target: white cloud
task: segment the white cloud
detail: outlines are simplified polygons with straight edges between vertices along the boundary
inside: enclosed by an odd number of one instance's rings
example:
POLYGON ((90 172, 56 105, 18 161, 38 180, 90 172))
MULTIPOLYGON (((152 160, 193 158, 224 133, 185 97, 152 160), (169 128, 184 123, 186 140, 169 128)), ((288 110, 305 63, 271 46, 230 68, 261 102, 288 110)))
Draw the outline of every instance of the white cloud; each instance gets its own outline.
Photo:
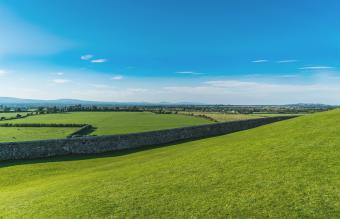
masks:
POLYGON ((124 77, 120 75, 116 75, 116 76, 111 77, 111 80, 122 80, 124 77))
POLYGON ((340 92, 340 88, 336 85, 338 83, 330 84, 327 82, 320 82, 305 84, 289 84, 267 83, 252 81, 224 80, 218 81, 208 81, 203 83, 203 85, 193 86, 172 86, 164 87, 163 90, 168 95, 163 95, 170 100, 176 98, 177 101, 195 101, 216 104, 216 103, 231 104, 284 104, 302 102, 311 103, 309 102, 331 103, 335 104, 340 103, 340 97, 336 97, 335 95, 331 96, 328 94, 340 92))
POLYGON ((328 69, 332 69, 335 67, 327 66, 309 66, 300 68, 298 69, 302 70, 323 70, 328 69))
POLYGON ((287 74, 285 75, 279 75, 279 77, 286 78, 296 78, 299 76, 295 74, 287 74))
POLYGON ((0 69, 0 77, 5 76, 9 73, 8 72, 4 70, 0 69))
POLYGON ((91 60, 94 56, 90 54, 86 54, 88 55, 84 55, 79 58, 82 60, 87 60, 85 61, 91 60))
POLYGON ((265 59, 258 59, 260 60, 256 60, 250 61, 253 63, 265 63, 269 61, 265 59))
POLYGON ((256 83, 254 82, 243 81, 231 80, 219 80, 215 81, 208 81, 203 83, 216 87, 244 87, 256 85, 256 83))
POLYGON ((204 73, 202 73, 191 71, 179 71, 175 73, 180 74, 195 75, 204 75, 204 73))
POLYGON ((102 89, 114 88, 110 86, 105 84, 91 84, 89 85, 95 88, 102 89))
POLYGON ((103 63, 107 62, 107 59, 95 59, 90 61, 93 63, 103 63))
POLYGON ((64 74, 63 72, 57 72, 56 75, 61 76, 65 75, 64 74))
POLYGON ((68 83, 71 81, 67 79, 55 79, 53 80, 52 81, 57 84, 63 84, 68 83))
POLYGON ((289 59, 285 60, 280 60, 276 62, 278 63, 293 63, 298 62, 298 60, 292 59, 289 59))
POLYGON ((140 88, 136 87, 137 88, 117 88, 97 89, 75 90, 71 93, 78 99, 99 100, 105 101, 124 102, 136 102, 143 101, 143 100, 146 96, 150 96, 154 92, 149 92, 149 90, 144 88, 140 88), (140 97, 144 96, 144 98, 140 97))
POLYGON ((148 90, 149 89, 139 88, 128 88, 127 91, 132 92, 140 93, 143 92, 147 92, 148 90))

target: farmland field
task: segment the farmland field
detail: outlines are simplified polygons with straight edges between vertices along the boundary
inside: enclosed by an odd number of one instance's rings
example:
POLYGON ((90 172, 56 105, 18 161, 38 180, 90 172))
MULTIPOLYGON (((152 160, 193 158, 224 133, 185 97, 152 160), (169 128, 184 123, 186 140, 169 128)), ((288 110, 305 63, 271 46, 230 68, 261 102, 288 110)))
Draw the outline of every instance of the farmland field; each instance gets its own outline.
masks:
POLYGON ((176 218, 325 218, 340 218, 340 167, 339 163, 340 151, 340 109, 327 112, 309 115, 227 135, 151 149, 115 153, 99 156, 91 156, 69 157, 22 162, 5 162, 0 169, 0 218, 32 217, 39 218, 176 218))
POLYGON ((42 140, 60 138, 64 138, 68 135, 76 131, 79 128, 64 128, 46 127, 40 128, 42 127, 31 127, 33 128, 27 127, 0 127, 0 142, 8 142, 23 141, 38 140, 42 140))
MULTIPOLYGON (((127 133, 140 132, 173 128, 211 123, 211 121, 201 118, 192 117, 183 115, 177 115, 173 114, 169 115, 161 114, 155 114, 147 112, 77 112, 71 113, 48 114, 33 116, 15 120, 3 121, 1 123, 23 124, 27 123, 34 124, 50 124, 54 123, 61 124, 89 124, 97 128, 92 134, 95 135, 123 134, 127 133)), ((8 139, 19 140, 39 139, 40 134, 37 128, 15 129, 3 128, 3 130, 8 129, 6 134, 0 135, 0 141, 5 141, 8 139), (9 136, 18 136, 15 138, 6 138, 7 134, 9 136), (30 136, 25 134, 30 131, 30 136)), ((58 137, 66 137, 70 130, 71 129, 46 129, 42 128, 40 129, 45 134, 42 134, 43 140, 49 136, 53 138, 58 137), (63 132, 60 130, 64 130, 64 135, 63 132)))
POLYGON ((183 115, 188 114, 199 115, 203 115, 211 118, 219 122, 225 122, 234 121, 245 120, 250 119, 263 118, 263 117, 259 115, 241 114, 231 114, 208 112, 192 112, 188 113, 186 112, 182 112, 183 115))
POLYGON ((8 118, 16 117, 18 113, 19 114, 22 116, 28 115, 27 114, 27 112, 18 112, 16 113, 0 113, 0 118, 3 117, 7 119, 8 118))
POLYGON ((283 116, 302 115, 300 114, 270 114, 266 113, 256 114, 234 114, 228 113, 208 112, 180 112, 181 114, 188 115, 192 114, 197 116, 201 115, 206 116, 215 120, 218 122, 224 122, 235 121, 252 119, 268 117, 283 116))

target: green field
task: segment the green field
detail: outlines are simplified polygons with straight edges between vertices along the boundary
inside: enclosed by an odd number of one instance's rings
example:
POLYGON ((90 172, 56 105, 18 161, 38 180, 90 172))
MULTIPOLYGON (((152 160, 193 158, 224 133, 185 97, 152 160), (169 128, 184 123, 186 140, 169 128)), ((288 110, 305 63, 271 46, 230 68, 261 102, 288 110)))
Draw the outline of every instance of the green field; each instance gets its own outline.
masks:
POLYGON ((253 113, 255 114, 250 114, 250 115, 262 117, 270 117, 285 116, 298 116, 307 115, 307 113, 292 114, 278 113, 253 113))
POLYGON ((0 127, 0 142, 10 142, 21 141, 40 140, 53 139, 60 138, 64 138, 70 134, 74 132, 80 128, 58 128, 52 127, 54 128, 46 127, 42 128, 38 127, 31 128, 23 127, 0 127))
POLYGON ((227 135, 146 150, 121 152, 100 156, 83 156, 20 162, 5 162, 0 169, 0 218, 138 218, 340 218, 340 146, 340 109, 301 117, 227 135))
MULTIPOLYGON (((3 123, 21 124, 22 123, 51 124, 55 123, 60 124, 89 124, 97 128, 91 135, 99 135, 120 134, 149 131, 197 125, 211 123, 211 121, 201 118, 192 117, 183 115, 167 114, 157 114, 146 112, 77 112, 73 113, 47 114, 27 117, 25 118, 0 122, 3 123)), ((53 138, 59 138, 66 137, 73 129, 63 128, 65 129, 51 128, 41 128, 39 133, 38 128, 15 129, 3 128, 3 130, 8 129, 6 134, 0 134, 0 141, 6 141, 11 138, 14 141, 25 140, 53 138)))
POLYGON ((199 115, 203 115, 213 119, 219 122, 225 122, 234 121, 245 120, 250 119, 263 118, 263 117, 259 115, 241 114, 232 114, 218 113, 210 112, 212 113, 204 112, 192 112, 188 113, 186 112, 182 112, 183 115, 188 114, 199 115))
POLYGON ((209 112, 180 112, 180 114, 188 115, 192 114, 197 116, 202 115, 206 116, 215 120, 219 122, 224 122, 235 121, 252 119, 268 117, 283 116, 301 115, 303 114, 270 114, 266 113, 252 114, 233 114, 229 113, 209 112))
POLYGON ((28 115, 27 114, 27 112, 19 112, 17 113, 0 113, 0 118, 3 117, 7 118, 5 119, 9 118, 16 117, 18 113, 19 114, 22 116, 28 115))

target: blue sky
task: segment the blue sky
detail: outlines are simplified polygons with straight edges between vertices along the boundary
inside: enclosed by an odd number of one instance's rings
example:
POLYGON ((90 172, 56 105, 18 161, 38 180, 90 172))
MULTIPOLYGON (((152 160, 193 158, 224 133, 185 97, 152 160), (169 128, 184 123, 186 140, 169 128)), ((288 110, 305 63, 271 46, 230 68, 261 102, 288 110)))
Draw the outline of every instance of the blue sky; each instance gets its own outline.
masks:
POLYGON ((302 102, 340 104, 340 70, 340 29, 338 23, 340 2, 335 0, 296 1, 290 0, 212 0, 208 1, 180 0, 103 0, 99 1, 63 0, 56 1, 34 0, 0 0, 0 96, 47 99, 66 98, 111 101, 140 101, 157 102, 162 101, 179 102, 184 101, 210 103, 239 104, 280 104, 302 102))

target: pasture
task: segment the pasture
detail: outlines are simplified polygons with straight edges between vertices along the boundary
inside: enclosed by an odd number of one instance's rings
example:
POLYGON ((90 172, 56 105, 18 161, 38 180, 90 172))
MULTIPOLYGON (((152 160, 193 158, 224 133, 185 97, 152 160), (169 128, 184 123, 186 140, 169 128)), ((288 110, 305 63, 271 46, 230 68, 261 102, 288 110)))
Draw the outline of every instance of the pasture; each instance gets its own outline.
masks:
POLYGON ((234 121, 245 120, 250 119, 263 118, 263 117, 259 115, 243 114, 232 114, 213 112, 181 112, 181 114, 188 115, 192 114, 196 116, 206 116, 215 120, 219 122, 225 122, 234 121))
POLYGON ((212 112, 180 112, 180 114, 187 115, 204 116, 208 117, 218 122, 225 122, 236 121, 252 119, 268 117, 284 116, 301 115, 303 114, 270 114, 266 113, 250 114, 234 114, 230 113, 212 112))
POLYGON ((340 218, 340 167, 339 163, 340 151, 340 109, 327 112, 304 116, 293 119, 227 135, 156 148, 115 153, 99 156, 79 156, 29 161, 0 163, 0 218, 32 217, 41 218, 213 218, 340 218))
MULTIPOLYGON (((167 114, 156 114, 148 112, 75 112, 73 113, 43 114, 43 115, 32 116, 20 119, 5 121, 0 122, 0 123, 23 124, 89 124, 95 127, 97 129, 90 135, 101 135, 120 134, 149 131, 198 125, 211 123, 211 121, 201 118, 187 116, 183 115, 167 114)), ((26 140, 34 140, 59 137, 64 138, 70 133, 74 131, 74 129, 64 128, 63 129, 57 128, 37 128, 35 127, 22 129, 8 128, 7 127, 2 130, 7 129, 5 134, 0 135, 0 141, 6 141, 10 139, 13 141, 26 140)))
POLYGON ((64 138, 70 134, 76 131, 78 128, 66 128, 44 127, 31 127, 33 128, 27 127, 0 127, 0 142, 12 142, 21 141, 42 140, 51 139, 64 138))
POLYGON ((15 117, 19 114, 22 116, 28 115, 27 114, 27 112, 22 112, 8 113, 4 113, 0 112, 0 118, 5 118, 7 119, 15 117))

